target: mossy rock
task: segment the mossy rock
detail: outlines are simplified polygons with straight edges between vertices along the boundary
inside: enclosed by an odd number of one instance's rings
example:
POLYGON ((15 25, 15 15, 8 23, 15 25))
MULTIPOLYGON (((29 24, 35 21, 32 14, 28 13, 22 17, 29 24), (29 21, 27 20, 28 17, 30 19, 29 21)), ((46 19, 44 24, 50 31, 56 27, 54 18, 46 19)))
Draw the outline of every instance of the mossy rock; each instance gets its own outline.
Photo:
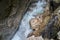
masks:
POLYGON ((52 0, 55 1, 56 3, 60 3, 60 0, 52 0))

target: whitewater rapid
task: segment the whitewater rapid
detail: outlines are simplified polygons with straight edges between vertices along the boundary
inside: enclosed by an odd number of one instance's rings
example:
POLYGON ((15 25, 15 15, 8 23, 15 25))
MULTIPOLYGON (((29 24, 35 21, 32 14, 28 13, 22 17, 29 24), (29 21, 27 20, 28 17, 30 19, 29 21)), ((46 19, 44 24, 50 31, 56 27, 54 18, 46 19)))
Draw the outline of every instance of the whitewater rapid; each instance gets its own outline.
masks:
POLYGON ((31 11, 27 11, 24 16, 19 26, 19 29, 16 33, 12 39, 13 40, 26 40, 26 38, 31 31, 32 33, 32 29, 30 28, 29 21, 32 17, 33 19, 35 14, 36 15, 40 13, 43 13, 44 12, 44 8, 42 7, 46 6, 46 4, 45 0, 40 1, 40 0, 37 2, 32 4, 35 5, 36 5, 36 6, 32 8, 33 7, 29 7, 30 10, 33 10, 31 11))

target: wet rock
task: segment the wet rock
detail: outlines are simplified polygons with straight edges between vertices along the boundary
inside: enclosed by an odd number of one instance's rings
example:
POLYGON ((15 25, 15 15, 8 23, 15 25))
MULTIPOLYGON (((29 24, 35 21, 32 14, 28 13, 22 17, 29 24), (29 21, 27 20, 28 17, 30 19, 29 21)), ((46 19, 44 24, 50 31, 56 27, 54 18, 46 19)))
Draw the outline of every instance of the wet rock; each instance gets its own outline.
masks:
POLYGON ((30 21, 30 25, 33 30, 33 32, 29 35, 31 36, 32 35, 36 36, 40 36, 42 31, 43 31, 45 27, 49 21, 49 19, 52 17, 48 14, 50 13, 47 11, 49 9, 45 8, 47 9, 43 14, 39 14, 34 17, 36 18, 32 18, 30 21))
POLYGON ((33 29, 33 32, 32 33, 30 33, 30 36, 32 36, 33 35, 37 37, 37 36, 40 36, 41 34, 42 33, 42 35, 44 35, 45 38, 47 37, 50 40, 52 37, 54 40, 59 40, 57 39, 57 33, 58 33, 58 31, 60 31, 60 25, 59 24, 60 24, 60 7, 55 10, 54 13, 50 13, 48 11, 45 11, 43 14, 40 14, 40 16, 38 15, 36 17, 30 20, 30 25, 31 25, 31 27, 33 29), (53 21, 51 19, 54 19, 54 23, 52 25, 50 25, 50 27, 47 26, 45 26, 49 24, 49 21, 53 21), (55 20, 54 17, 57 16, 57 19, 55 20), (47 32, 45 33, 45 31, 42 30, 46 30, 47 32), (36 24, 40 26, 36 26, 36 24), (47 29, 45 29, 47 27, 47 29), (43 20, 41 21, 41 20, 43 20), (41 15, 42 15, 42 16, 41 15), (38 20, 37 20, 38 19, 38 20), (40 20, 39 20, 40 19, 40 20), (42 32, 43 32, 43 33, 42 32))
POLYGON ((58 37, 56 37, 60 40, 60 31, 56 34, 58 34, 58 37))
POLYGON ((31 28, 37 30, 40 25, 41 25, 42 21, 42 17, 41 16, 43 15, 40 15, 35 18, 32 18, 30 21, 31 28))
POLYGON ((50 0, 49 4, 50 2, 50 8, 51 12, 54 12, 60 5, 60 0, 50 0))
MULTIPOLYGON (((59 40, 57 38, 57 34, 60 30, 60 24, 59 26, 60 23, 59 18, 60 20, 59 16, 60 18, 59 14, 60 16, 59 11, 60 7, 59 7, 53 12, 55 13, 51 13, 54 15, 51 15, 53 20, 55 16, 56 17, 58 18, 54 20, 55 22, 54 23, 49 26, 51 27, 47 26, 48 27, 47 30, 45 28, 45 30, 48 32, 44 33, 45 31, 43 32, 45 37, 49 38, 53 38, 55 40, 59 40), (47 36, 45 36, 46 33, 47 36)), ((49 24, 50 23, 46 24, 49 25, 49 24)), ((51 19, 51 21, 52 21, 52 20, 51 19)))
MULTIPOLYGON (((1 7, 0 8, 1 8, 1 11, 0 11, 1 13, 0 14, 2 15, 0 17, 3 17, 3 19, 1 18, 1 20, 0 20, 0 34, 2 35, 0 36, 1 40, 11 40, 12 37, 14 36, 15 33, 18 30, 18 26, 24 14, 22 13, 26 11, 27 6, 29 4, 30 1, 27 0, 24 0, 24 1, 23 0, 20 0, 20 1, 19 0, 3 0, 0 2, 1 4, 0 5, 1 5, 1 7), (9 8, 10 7, 10 4, 9 5, 10 1, 12 1, 12 3, 11 3, 13 7, 12 7, 10 12, 9 11, 5 12, 7 10, 7 8, 9 8), (6 5, 3 5, 5 3, 6 5), (4 7, 6 6, 7 8, 4 7), (24 4, 23 6, 22 4, 24 4), (5 16, 5 15, 7 15, 5 16), (3 7, 2 7, 3 6, 3 7), (2 8, 1 7, 2 7, 2 8), (5 10, 6 9, 6 10, 5 10), (3 10, 3 11, 2 10, 3 10), (2 11, 2 12, 1 11, 2 11), (9 13, 8 13, 9 12, 9 13), (8 14, 8 15, 7 14, 8 14), (6 17, 6 18, 5 18, 6 17)), ((8 9, 9 10, 9 9, 8 9)))
POLYGON ((43 36, 36 37, 32 36, 26 39, 29 40, 45 40, 41 37, 43 36))
POLYGON ((60 3, 60 0, 52 0, 55 1, 56 3, 60 3))

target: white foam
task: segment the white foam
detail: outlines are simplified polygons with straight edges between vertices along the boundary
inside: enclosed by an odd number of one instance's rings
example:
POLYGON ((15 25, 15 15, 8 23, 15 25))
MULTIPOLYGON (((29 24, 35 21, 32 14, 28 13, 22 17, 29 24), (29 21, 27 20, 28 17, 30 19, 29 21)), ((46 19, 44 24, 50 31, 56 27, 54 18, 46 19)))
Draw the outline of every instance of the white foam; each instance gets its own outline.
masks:
POLYGON ((34 18, 33 14, 34 15, 35 15, 39 13, 43 13, 44 11, 43 5, 45 5, 47 3, 43 1, 43 2, 38 1, 36 4, 35 2, 36 6, 36 7, 32 9, 34 11, 30 12, 32 11, 28 12, 27 11, 21 22, 19 30, 18 30, 12 40, 26 40, 26 38, 28 35, 32 30, 31 28, 30 30, 29 20, 32 18, 34 18))

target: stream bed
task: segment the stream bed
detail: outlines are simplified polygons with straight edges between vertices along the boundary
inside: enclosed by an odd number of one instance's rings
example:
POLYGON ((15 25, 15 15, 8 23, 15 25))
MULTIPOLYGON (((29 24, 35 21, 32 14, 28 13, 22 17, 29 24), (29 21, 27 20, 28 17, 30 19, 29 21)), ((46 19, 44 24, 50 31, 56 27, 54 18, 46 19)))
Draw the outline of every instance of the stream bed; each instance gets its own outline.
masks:
POLYGON ((18 31, 16 33, 12 39, 13 40, 26 40, 27 37, 30 32, 32 32, 32 29, 30 28, 29 21, 31 18, 35 18, 34 15, 40 14, 44 12, 44 8, 46 5, 46 4, 45 0, 40 1, 40 0, 37 1, 37 2, 30 4, 33 5, 28 7, 29 11, 28 9, 27 11, 22 19, 20 24, 19 27, 18 31), (34 7, 34 5, 35 5, 35 6, 34 7), (33 7, 32 8, 32 6, 33 6, 33 7))

